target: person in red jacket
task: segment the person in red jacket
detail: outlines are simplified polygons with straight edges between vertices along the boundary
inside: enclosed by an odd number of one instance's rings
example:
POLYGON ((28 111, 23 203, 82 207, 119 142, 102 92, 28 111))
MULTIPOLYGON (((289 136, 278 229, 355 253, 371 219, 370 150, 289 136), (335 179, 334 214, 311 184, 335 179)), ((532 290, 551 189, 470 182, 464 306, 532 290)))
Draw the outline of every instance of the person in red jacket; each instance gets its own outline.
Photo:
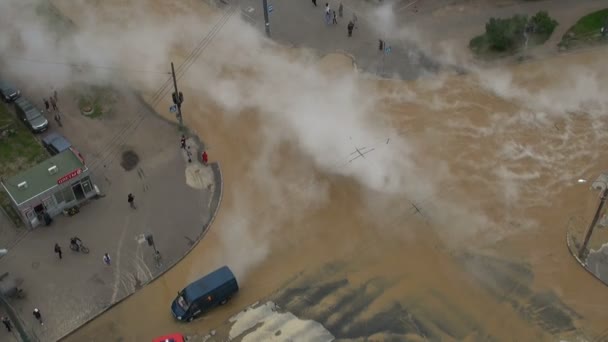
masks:
POLYGON ((202 160, 204 165, 207 165, 208 161, 208 155, 206 151, 205 150, 202 154, 202 160))

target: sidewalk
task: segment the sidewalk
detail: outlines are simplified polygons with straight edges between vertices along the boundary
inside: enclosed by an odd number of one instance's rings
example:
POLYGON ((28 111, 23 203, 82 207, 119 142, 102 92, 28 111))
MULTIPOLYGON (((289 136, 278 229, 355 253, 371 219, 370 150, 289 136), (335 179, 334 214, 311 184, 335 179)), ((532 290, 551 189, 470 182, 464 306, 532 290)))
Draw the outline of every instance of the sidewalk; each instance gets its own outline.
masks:
MULTIPOLYGON (((66 93, 61 92, 64 127, 59 130, 80 150, 93 173, 92 179, 106 196, 88 203, 73 217, 57 217, 50 227, 43 226, 32 231, 10 250, 9 254, 0 259, 0 269, 25 280, 22 285, 27 297, 11 302, 26 327, 39 341, 55 341, 135 291, 168 269, 183 257, 203 235, 219 204, 221 175, 216 165, 202 166, 194 158, 193 163, 188 163, 186 155, 179 147, 179 135, 176 127, 160 118, 128 91, 121 91, 113 112, 96 120, 80 115, 73 97, 68 104, 66 93), (140 158, 137 164, 130 172, 121 166, 122 153, 130 150, 140 158), (77 235, 90 250, 90 254, 82 254, 69 250, 69 239, 77 235), (152 247, 148 246, 141 235, 147 232, 153 233, 156 246, 162 257, 160 264, 154 259, 152 247), (201 175, 196 184, 205 183, 203 187, 187 185, 187 168, 198 167, 201 175), (45 321, 42 327, 32 317, 32 309, 39 307, 45 321), (131 209, 127 202, 127 193, 135 194, 136 210, 131 209), (53 251, 55 242, 63 248, 63 259, 59 259, 53 251), (111 266, 104 265, 101 257, 107 252, 113 260, 111 266)), ((189 141, 192 151, 198 152, 199 148, 195 141, 189 141)), ((26 93, 33 98, 39 90, 31 89, 26 93)))
MULTIPOLYGON (((324 1, 318 1, 318 7, 314 7, 311 1, 286 0, 282 1, 267 1, 274 8, 269 16, 272 39, 281 43, 315 49, 322 54, 342 51, 354 57, 358 67, 363 70, 384 77, 398 76, 403 79, 413 79, 435 71, 440 67, 440 62, 425 53, 412 42, 387 40, 391 51, 385 54, 378 50, 378 40, 381 35, 372 28, 370 10, 380 7, 380 3, 357 0, 342 0, 344 7, 344 18, 338 18, 338 25, 326 25, 323 20, 324 1), (355 12, 358 19, 352 38, 348 38, 346 27, 355 12)), ((445 1, 396 2, 393 8, 399 27, 407 26, 423 34, 420 38, 434 45, 442 41, 451 41, 466 50, 470 39, 484 32, 486 24, 490 17, 509 17, 516 14, 526 14, 530 16, 541 10, 547 10, 560 24, 548 42, 528 52, 533 53, 538 50, 542 55, 558 53, 557 44, 563 35, 579 18, 588 13, 608 6, 607 2, 600 0, 580 0, 575 4, 567 0, 545 0, 543 1, 513 1, 501 7, 492 7, 466 3, 447 6, 445 1)), ((239 0, 243 18, 263 32, 264 28, 263 14, 259 0, 239 0)), ((330 0, 330 7, 337 12, 340 0, 330 0)))

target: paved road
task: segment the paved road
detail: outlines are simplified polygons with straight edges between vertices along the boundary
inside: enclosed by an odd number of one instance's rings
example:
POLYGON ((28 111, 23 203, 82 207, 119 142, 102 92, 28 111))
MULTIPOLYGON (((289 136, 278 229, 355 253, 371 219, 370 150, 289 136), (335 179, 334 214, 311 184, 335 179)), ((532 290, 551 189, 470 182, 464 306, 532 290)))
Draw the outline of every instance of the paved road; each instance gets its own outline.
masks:
MULTIPOLYGON (((556 45, 568 28, 582 16, 590 12, 608 7, 608 0, 580 0, 574 5, 568 0, 520 1, 503 1, 500 7, 491 6, 486 2, 475 1, 471 2, 436 0, 373 2, 357 0, 344 0, 344 18, 338 18, 338 25, 325 25, 323 21, 324 1, 318 1, 318 7, 314 7, 311 1, 286 0, 282 1, 268 0, 274 9, 270 14, 270 23, 272 38, 279 42, 297 46, 312 48, 322 54, 338 51, 343 51, 354 57, 357 64, 363 70, 386 77, 398 76, 404 79, 412 79, 436 70, 443 63, 434 57, 431 48, 437 48, 441 42, 450 42, 460 49, 465 49, 470 39, 484 32, 485 24, 490 17, 509 17, 515 14, 523 14, 532 15, 541 10, 547 10, 560 24, 551 38, 540 51, 554 53, 558 50, 556 45), (388 25, 372 13, 381 6, 392 6, 395 25, 388 25), (354 13, 358 16, 358 24, 352 38, 347 37, 346 25, 354 13), (383 53, 378 50, 378 40, 382 36, 391 47, 390 53, 383 53)), ((239 0, 244 19, 256 26, 260 31, 264 30, 263 14, 260 0, 239 0)), ((339 0, 330 0, 330 7, 337 11, 339 0)))
MULTIPOLYGON (((10 254, 0 260, 1 269, 21 278, 28 297, 11 302, 31 333, 43 341, 53 341, 79 326, 99 312, 133 292, 178 261, 202 235, 218 203, 212 199, 215 189, 213 168, 200 166, 204 174, 197 184, 207 183, 199 190, 186 184, 186 168, 196 167, 196 163, 189 164, 180 148, 177 128, 161 119, 140 103, 137 97, 125 90, 117 97, 110 112, 95 120, 82 116, 76 107, 77 98, 66 91, 60 92, 62 99, 60 105, 64 115, 64 128, 58 128, 84 155, 89 167, 93 169, 93 180, 107 196, 84 205, 78 215, 71 217, 57 217, 51 226, 38 228, 30 233, 10 250, 10 254), (162 254, 162 264, 157 266, 152 248, 138 240, 143 232, 152 232, 157 246, 162 254), (69 250, 68 239, 76 234, 92 250, 87 256, 69 250), (121 166, 123 151, 132 151, 139 156, 139 163, 130 171, 121 166), (39 307, 45 318, 45 326, 37 325, 32 316, 33 307, 39 307), (130 191, 135 195, 138 210, 130 209, 125 198, 130 191), (55 241, 63 247, 63 259, 59 260, 53 251, 55 241), (111 267, 104 265, 101 258, 106 251, 113 258, 111 267)), ((43 98, 40 89, 24 87, 24 95, 34 94, 32 98, 43 98)), ((196 143, 190 140, 193 152, 197 150, 196 143)))

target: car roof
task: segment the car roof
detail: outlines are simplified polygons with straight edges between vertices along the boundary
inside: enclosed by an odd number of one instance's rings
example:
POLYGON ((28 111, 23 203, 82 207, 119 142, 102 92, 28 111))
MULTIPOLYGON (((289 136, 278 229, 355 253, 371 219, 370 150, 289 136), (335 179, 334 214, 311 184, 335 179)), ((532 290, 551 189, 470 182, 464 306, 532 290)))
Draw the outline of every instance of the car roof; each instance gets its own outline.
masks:
POLYGON ((183 342, 185 341, 183 335, 178 333, 173 333, 175 334, 171 334, 155 338, 152 342, 167 342, 165 341, 174 342, 183 342))
POLYGON ((44 143, 48 145, 52 145, 58 152, 61 152, 68 149, 71 145, 71 144, 66 138, 61 135, 57 133, 50 133, 47 135, 42 139, 44 143))
POLYGON ((25 110, 25 115, 28 120, 33 120, 39 117, 41 117, 43 116, 41 112, 36 108, 34 107, 32 107, 25 110))
POLYGON ((15 87, 9 83, 5 81, 0 79, 0 88, 4 90, 7 89, 15 89, 15 87))
POLYGON ((187 301, 191 301, 197 298, 207 295, 210 291, 215 289, 231 281, 236 281, 236 280, 232 272, 227 266, 223 266, 192 283, 185 288, 185 296, 187 301))

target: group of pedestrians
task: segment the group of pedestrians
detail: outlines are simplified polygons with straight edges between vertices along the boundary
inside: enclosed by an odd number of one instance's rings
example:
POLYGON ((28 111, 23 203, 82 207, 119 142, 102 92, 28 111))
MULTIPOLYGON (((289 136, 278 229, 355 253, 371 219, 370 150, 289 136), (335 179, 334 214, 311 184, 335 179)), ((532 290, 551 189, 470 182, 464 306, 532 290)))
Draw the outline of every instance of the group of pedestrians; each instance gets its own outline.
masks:
MULTIPOLYGON (((58 256, 58 257, 61 261, 63 253, 61 246, 57 243, 56 244, 55 242, 54 251, 58 256)), ((108 253, 104 253, 103 258, 103 260, 104 264, 109 265, 111 264, 111 259, 108 253)), ((77 251, 79 247, 78 243, 72 241, 71 243, 76 245, 76 247, 71 248, 77 251)))
MULTIPOLYGON (((329 3, 326 3, 325 6, 324 18, 326 25, 337 25, 338 23, 337 19, 338 15, 341 19, 343 16, 343 12, 344 8, 342 3, 340 1, 337 14, 335 10, 331 10, 329 3)), ((357 16, 353 15, 353 19, 348 22, 347 27, 348 37, 352 37, 352 34, 355 27, 356 17, 357 16)), ((317 8, 317 0, 312 0, 313 5, 317 8)))
MULTIPOLYGON (((187 139, 185 135, 182 135, 180 141, 180 147, 186 152, 188 159, 188 163, 192 162, 192 157, 191 159, 192 154, 190 151, 190 147, 187 143, 187 139)), ((202 163, 206 166, 208 163, 208 155, 207 151, 203 151, 201 155, 201 159, 202 163)))
POLYGON ((57 102, 58 104, 58 95, 56 90, 54 90, 52 95, 47 98, 43 98, 44 105, 47 112, 50 112, 52 106, 52 110, 56 113, 54 115, 54 119, 60 127, 62 127, 61 118, 58 107, 57 102))
MULTIPOLYGON (((9 333, 12 332, 13 328, 13 323, 8 317, 4 316, 0 318, 3 324, 9 333)), ((34 318, 38 321, 40 325, 44 325, 44 323, 42 319, 42 315, 39 309, 38 308, 34 308, 33 313, 34 318)))

